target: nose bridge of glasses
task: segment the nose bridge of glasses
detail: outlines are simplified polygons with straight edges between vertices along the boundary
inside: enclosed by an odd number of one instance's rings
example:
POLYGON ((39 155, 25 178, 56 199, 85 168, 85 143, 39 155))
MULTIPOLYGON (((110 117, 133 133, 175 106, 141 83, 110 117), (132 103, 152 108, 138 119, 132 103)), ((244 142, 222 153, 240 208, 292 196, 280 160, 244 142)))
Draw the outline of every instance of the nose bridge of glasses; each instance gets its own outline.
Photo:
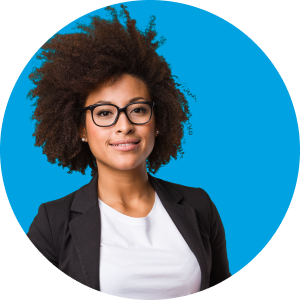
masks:
POLYGON ((118 108, 118 114, 116 122, 118 122, 118 121, 120 117, 122 112, 123 112, 125 116, 124 116, 126 120, 130 123, 132 123, 130 120, 128 115, 127 114, 127 107, 129 106, 126 106, 122 108, 118 108))

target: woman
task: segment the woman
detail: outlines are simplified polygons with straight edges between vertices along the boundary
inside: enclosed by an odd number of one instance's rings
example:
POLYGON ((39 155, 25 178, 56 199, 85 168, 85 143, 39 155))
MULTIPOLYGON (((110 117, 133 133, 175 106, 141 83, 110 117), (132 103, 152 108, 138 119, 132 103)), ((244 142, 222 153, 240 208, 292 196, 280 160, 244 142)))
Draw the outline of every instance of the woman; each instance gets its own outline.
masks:
POLYGON ((190 114, 185 96, 179 90, 171 74, 170 68, 163 58, 156 53, 156 49, 164 40, 153 42, 157 34, 154 28, 154 16, 145 32, 138 31, 126 8, 122 4, 122 13, 127 19, 123 27, 114 8, 106 7, 113 17, 112 22, 94 17, 90 26, 77 26, 83 32, 55 36, 42 47, 44 51, 40 57, 45 62, 29 76, 37 86, 28 93, 32 99, 37 98, 33 119, 37 120, 35 132, 36 146, 42 146, 49 161, 69 168, 69 172, 78 171, 84 174, 87 167, 91 167, 93 178, 90 183, 63 198, 42 204, 28 232, 28 237, 46 258, 62 271, 76 280, 90 287, 112 295, 134 299, 166 299, 188 295, 213 286, 231 276, 229 270, 224 229, 216 207, 203 189, 183 186, 155 178, 147 172, 147 167, 152 174, 182 152, 183 122, 187 122, 190 114))

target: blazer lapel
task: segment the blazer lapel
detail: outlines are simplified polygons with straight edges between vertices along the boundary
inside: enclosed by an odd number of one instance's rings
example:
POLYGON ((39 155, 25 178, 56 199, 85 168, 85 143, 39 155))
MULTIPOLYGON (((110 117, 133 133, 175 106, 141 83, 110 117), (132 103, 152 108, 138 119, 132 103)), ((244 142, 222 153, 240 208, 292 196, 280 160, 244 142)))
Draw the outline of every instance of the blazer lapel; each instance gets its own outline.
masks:
MULTIPOLYGON (((81 213, 81 215, 70 221, 69 226, 87 285, 90 287, 100 291, 99 276, 101 228, 100 213, 98 202, 98 194, 97 190, 98 178, 98 174, 93 177, 90 183, 78 190, 75 196, 71 209, 73 211, 81 213)), ((188 205, 179 204, 180 200, 184 200, 184 196, 178 191, 172 188, 168 188, 162 181, 152 176, 148 172, 148 177, 154 189, 157 193, 163 205, 181 234, 194 254, 201 268, 201 284, 200 291, 209 287, 209 272, 205 253, 196 216, 195 209, 188 205)))

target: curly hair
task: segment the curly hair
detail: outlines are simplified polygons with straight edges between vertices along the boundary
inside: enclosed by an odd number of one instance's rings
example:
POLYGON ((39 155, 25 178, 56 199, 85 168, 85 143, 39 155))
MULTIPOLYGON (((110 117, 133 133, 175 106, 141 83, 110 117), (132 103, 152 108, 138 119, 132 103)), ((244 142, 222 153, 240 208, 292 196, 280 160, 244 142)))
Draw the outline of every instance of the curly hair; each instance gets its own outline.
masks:
MULTIPOLYGON (((154 110, 157 126, 160 132, 156 138, 153 150, 145 162, 150 173, 155 173, 163 165, 167 164, 171 158, 177 159, 178 152, 183 155, 183 151, 181 142, 184 134, 184 127, 182 123, 186 123, 191 115, 186 98, 179 88, 181 84, 175 82, 171 72, 170 66, 163 57, 157 54, 156 49, 166 41, 163 37, 156 41, 155 16, 151 16, 147 27, 144 32, 136 28, 136 20, 131 19, 126 6, 121 5, 122 9, 118 17, 116 9, 110 6, 105 8, 112 16, 111 20, 102 19, 98 16, 92 16, 90 25, 77 24, 78 32, 67 34, 56 34, 41 47, 42 53, 36 57, 42 61, 40 68, 35 68, 29 76, 35 87, 29 91, 28 96, 34 103, 36 107, 31 119, 36 120, 34 133, 35 141, 35 146, 42 147, 43 151, 50 163, 56 163, 60 166, 69 168, 68 174, 76 170, 84 174, 87 167, 91 168, 93 176, 97 171, 96 161, 87 143, 83 143, 79 137, 79 128, 82 123, 82 112, 87 96, 100 84, 109 80, 115 81, 123 74, 129 74, 138 78, 145 82, 152 100, 156 103, 154 110), (125 17, 125 22, 123 26, 119 20, 119 16, 125 17)), ((188 131, 191 135, 191 125, 188 131)))

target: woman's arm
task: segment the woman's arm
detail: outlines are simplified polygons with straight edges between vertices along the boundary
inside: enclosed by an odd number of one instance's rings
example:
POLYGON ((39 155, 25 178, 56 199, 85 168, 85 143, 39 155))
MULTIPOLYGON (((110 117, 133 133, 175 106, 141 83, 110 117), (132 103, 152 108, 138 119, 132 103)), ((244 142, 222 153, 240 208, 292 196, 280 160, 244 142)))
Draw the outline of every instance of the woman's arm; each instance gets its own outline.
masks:
POLYGON ((210 233, 210 242, 212 254, 212 262, 210 278, 210 286, 213 286, 221 282, 231 276, 229 268, 229 263, 227 255, 225 232, 220 216, 215 205, 211 200, 208 194, 205 192, 207 198, 209 203, 210 213, 211 228, 210 233))
POLYGON ((38 210, 38 213, 35 217, 31 225, 27 234, 28 237, 31 241, 42 254, 53 264, 58 268, 58 261, 55 247, 52 232, 50 226, 47 212, 45 204, 41 204, 38 210))

